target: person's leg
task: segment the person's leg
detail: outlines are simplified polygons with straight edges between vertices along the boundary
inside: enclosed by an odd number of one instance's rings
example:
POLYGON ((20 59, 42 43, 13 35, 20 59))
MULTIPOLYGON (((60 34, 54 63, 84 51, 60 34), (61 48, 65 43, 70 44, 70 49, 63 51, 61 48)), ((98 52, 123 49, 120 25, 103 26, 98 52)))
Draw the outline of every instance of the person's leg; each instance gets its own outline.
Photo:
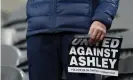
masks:
POLYGON ((58 48, 59 50, 60 37, 56 35, 48 34, 41 34, 37 35, 31 36, 27 38, 27 54, 28 58, 29 70, 29 76, 30 80, 61 80, 61 74, 62 70, 61 70, 59 58, 58 51, 59 53, 58 48))
POLYGON ((67 76, 67 80, 95 80, 95 76, 91 74, 80 74, 82 73, 78 74, 76 74, 72 73, 74 74, 67 73, 68 71, 67 72, 68 60, 68 52, 69 54, 68 45, 73 41, 71 40, 75 37, 73 36, 77 33, 63 33, 62 38, 61 46, 62 50, 62 59, 63 67, 65 70, 67 76))

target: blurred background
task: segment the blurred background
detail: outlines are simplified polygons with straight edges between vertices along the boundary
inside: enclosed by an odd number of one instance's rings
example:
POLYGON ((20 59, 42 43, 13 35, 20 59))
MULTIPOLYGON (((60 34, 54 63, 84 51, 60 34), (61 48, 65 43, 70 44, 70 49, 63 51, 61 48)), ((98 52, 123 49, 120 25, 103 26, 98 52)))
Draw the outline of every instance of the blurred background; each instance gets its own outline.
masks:
MULTIPOLYGON (((2 80, 28 80, 28 72, 27 59, 26 52, 27 54, 26 47, 26 31, 27 27, 26 16, 26 4, 27 0, 1 0, 2 4, 1 3, 2 8, 1 11, 2 17, 1 22, 2 20, 1 29, 2 34, 1 39, 2 43, 1 48, 2 48, 1 59, 1 65, 2 72, 1 77, 2 75, 2 80)), ((123 38, 122 48, 121 53, 119 67, 119 78, 118 76, 117 80, 133 80, 133 39, 133 9, 132 11, 133 5, 133 0, 120 0, 120 6, 118 12, 114 21, 112 27, 108 32, 108 35, 115 35, 122 36, 123 38)), ((112 77, 108 77, 110 76, 103 78, 105 80, 113 80, 112 77)), ((67 77, 63 76, 63 80, 64 79, 67 77)))

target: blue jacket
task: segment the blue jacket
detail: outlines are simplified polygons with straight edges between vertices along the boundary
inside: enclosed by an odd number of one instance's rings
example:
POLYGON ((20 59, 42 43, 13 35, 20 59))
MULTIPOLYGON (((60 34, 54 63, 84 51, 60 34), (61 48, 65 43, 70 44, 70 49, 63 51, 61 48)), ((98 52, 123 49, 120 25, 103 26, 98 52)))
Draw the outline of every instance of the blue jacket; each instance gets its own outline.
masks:
POLYGON ((107 29, 109 29, 111 25, 118 8, 118 6, 119 0, 28 0, 27 5, 27 12, 28 28, 27 35, 32 35, 40 33, 57 33, 65 31, 74 32, 87 33, 89 30, 90 26, 93 21, 99 21, 106 25, 107 29))

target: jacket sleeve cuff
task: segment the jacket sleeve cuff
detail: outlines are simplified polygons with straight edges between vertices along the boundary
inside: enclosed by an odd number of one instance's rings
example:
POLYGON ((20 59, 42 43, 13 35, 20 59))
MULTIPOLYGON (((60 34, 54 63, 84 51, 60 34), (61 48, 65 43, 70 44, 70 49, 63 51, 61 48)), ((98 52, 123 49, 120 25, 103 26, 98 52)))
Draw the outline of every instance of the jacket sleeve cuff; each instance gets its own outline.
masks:
POLYGON ((103 12, 96 12, 92 19, 92 21, 99 21, 105 25, 108 31, 109 28, 110 29, 112 22, 113 18, 112 20, 111 16, 103 12))

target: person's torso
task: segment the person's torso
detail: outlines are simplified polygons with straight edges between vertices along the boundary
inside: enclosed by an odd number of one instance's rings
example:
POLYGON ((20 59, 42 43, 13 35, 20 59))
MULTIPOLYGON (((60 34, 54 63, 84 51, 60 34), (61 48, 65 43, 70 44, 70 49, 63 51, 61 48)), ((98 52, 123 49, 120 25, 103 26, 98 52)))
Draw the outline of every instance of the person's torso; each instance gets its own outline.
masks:
POLYGON ((91 19, 93 15, 94 9, 95 9, 97 4, 98 4, 97 0, 28 0, 27 5, 27 11, 28 29, 28 33, 29 35, 32 34, 44 32, 48 33, 57 32, 65 31, 82 32, 86 32, 89 28, 91 24, 91 19), (95 5, 94 3, 95 1, 95 5))

